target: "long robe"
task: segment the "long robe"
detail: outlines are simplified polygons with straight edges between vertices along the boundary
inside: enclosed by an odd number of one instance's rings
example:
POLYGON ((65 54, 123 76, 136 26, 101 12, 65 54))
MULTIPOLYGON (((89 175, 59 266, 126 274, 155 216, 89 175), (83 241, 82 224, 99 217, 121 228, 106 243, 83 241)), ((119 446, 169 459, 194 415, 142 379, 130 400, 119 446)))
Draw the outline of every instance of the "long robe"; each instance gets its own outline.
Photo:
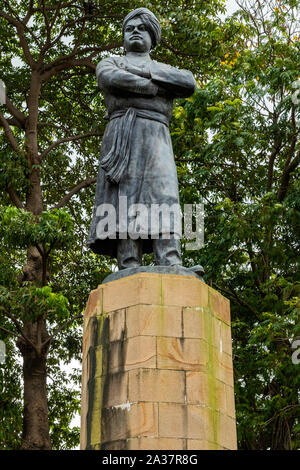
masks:
MULTIPOLYGON (((132 66, 127 62, 126 57, 111 57, 103 59, 98 65, 96 71, 99 86, 103 90, 107 112, 108 123, 102 141, 93 215, 87 244, 94 252, 116 257, 118 238, 124 231, 124 221, 119 218, 119 205, 121 196, 126 196, 128 208, 135 204, 143 204, 150 209, 153 204, 179 205, 178 181, 168 123, 172 115, 174 98, 191 96, 197 87, 191 72, 153 61, 149 63, 151 79, 132 73, 132 66), (101 165, 109 153, 114 153, 114 149, 121 132, 123 141, 119 142, 119 149, 126 145, 127 157, 122 175, 118 182, 110 181, 106 172, 101 165), (100 223, 108 215, 98 210, 105 204, 112 204, 116 211, 116 224, 112 231, 100 223), (125 143, 126 128, 129 114, 123 114, 131 108, 135 114, 129 137, 129 142, 125 143)), ((160 224, 155 235, 147 220, 144 227, 139 218, 139 229, 143 243, 143 252, 152 252, 151 239, 159 237, 163 229, 160 224)), ((132 220, 129 216, 125 233, 132 220)), ((143 70, 136 72, 143 75, 143 70)))

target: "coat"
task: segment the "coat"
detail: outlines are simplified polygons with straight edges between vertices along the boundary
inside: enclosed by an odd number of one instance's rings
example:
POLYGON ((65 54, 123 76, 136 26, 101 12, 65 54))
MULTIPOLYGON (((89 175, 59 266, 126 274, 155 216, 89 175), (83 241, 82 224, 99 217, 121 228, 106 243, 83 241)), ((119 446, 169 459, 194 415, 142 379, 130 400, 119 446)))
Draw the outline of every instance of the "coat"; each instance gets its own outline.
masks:
MULTIPOLYGON (((172 116, 174 99, 178 97, 188 97, 196 90, 196 83, 191 72, 150 60, 149 70, 151 78, 144 76, 141 69, 132 74, 132 68, 125 57, 111 57, 101 60, 96 69, 98 83, 103 92, 109 121, 106 127, 101 146, 99 170, 97 180, 94 210, 87 244, 94 252, 116 257, 118 239, 121 233, 128 232, 128 225, 132 221, 132 217, 125 221, 119 217, 120 211, 120 201, 126 200, 128 208, 135 204, 143 204, 150 209, 153 204, 179 205, 178 181, 171 140, 168 124, 172 116), (106 213, 98 207, 106 208, 105 204, 111 204, 116 212, 116 224, 112 224, 109 231, 103 224, 106 213)), ((148 220, 144 225, 139 218, 140 237, 144 239, 142 252, 151 252, 151 238, 158 238, 164 227, 155 228, 158 233, 152 233, 148 220)))

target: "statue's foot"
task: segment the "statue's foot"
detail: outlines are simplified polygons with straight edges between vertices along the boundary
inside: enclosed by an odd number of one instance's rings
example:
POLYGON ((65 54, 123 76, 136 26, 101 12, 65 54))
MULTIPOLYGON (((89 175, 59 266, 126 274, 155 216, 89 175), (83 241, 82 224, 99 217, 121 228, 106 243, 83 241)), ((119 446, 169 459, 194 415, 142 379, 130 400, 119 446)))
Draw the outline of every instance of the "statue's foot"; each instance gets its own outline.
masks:
POLYGON ((122 269, 118 271, 112 273, 106 277, 103 281, 103 283, 109 282, 115 280, 135 274, 143 272, 146 273, 171 274, 186 276, 192 276, 204 282, 202 275, 204 272, 202 266, 196 266, 189 268, 187 268, 179 264, 177 265, 170 265, 166 266, 164 265, 146 266, 142 266, 122 269))
POLYGON ((186 269, 190 271, 194 272, 201 277, 205 274, 204 269, 201 265, 195 265, 195 266, 187 268, 186 269))

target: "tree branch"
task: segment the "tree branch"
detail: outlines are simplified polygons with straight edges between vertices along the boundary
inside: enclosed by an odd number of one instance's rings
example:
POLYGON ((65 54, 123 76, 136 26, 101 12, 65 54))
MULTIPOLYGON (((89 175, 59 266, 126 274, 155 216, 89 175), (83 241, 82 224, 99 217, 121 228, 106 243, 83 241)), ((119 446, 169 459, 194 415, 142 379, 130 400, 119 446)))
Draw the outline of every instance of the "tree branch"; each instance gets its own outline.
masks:
POLYGON ((32 67, 33 67, 35 63, 31 55, 29 47, 25 37, 24 30, 24 26, 22 23, 6 13, 2 10, 0 10, 0 17, 4 18, 5 19, 12 25, 16 28, 20 41, 21 46, 28 64, 32 67))
POLYGON ((82 189, 88 187, 96 182, 97 178, 95 177, 90 177, 80 183, 73 188, 70 192, 66 194, 54 208, 57 209, 64 207, 67 203, 72 197, 72 196, 76 194, 82 189))
POLYGON ((22 209, 24 208, 23 205, 12 187, 11 188, 10 182, 7 186, 7 192, 10 198, 14 204, 17 208, 22 209))
MULTIPOLYGON (((273 182, 274 162, 280 150, 281 146, 281 138, 280 138, 277 133, 275 136, 273 148, 271 154, 269 158, 268 172, 267 185, 267 191, 271 191, 273 182)), ((278 116, 275 111, 273 114, 273 126, 276 126, 278 122, 278 116)))
POLYGON ((2 307, 0 307, 1 309, 5 311, 4 315, 11 319, 14 324, 15 324, 16 328, 19 332, 24 340, 33 347, 36 352, 38 353, 37 347, 36 346, 24 333, 21 326, 16 318, 5 309, 2 307))
POLYGON ((40 156, 40 157, 42 161, 47 155, 50 152, 56 147, 61 144, 67 142, 78 140, 82 139, 86 137, 102 135, 102 133, 90 132, 88 133, 82 134, 68 137, 62 138, 56 141, 47 148, 40 156))
MULTIPOLYGON (((78 25, 82 22, 86 22, 88 20, 95 20, 95 15, 93 14, 85 14, 85 15, 78 18, 78 16, 76 19, 64 24, 64 25, 57 37, 51 42, 50 47, 51 47, 60 40, 68 29, 76 25, 78 25)), ((121 16, 119 15, 101 15, 101 19, 112 19, 121 18, 121 16)))
POLYGON ((18 145, 18 144, 12 131, 7 121, 2 114, 1 112, 0 114, 0 123, 4 129, 4 131, 14 151, 20 154, 22 154, 22 152, 18 145))
MULTIPOLYGON (((9 126, 17 127, 22 130, 23 128, 19 122, 20 121, 18 121, 14 118, 10 118, 6 119, 6 121, 7 122, 9 126)), ((3 125, 0 121, 0 127, 3 127, 3 125)))
POLYGON ((286 195, 288 190, 288 186, 291 174, 297 167, 300 163, 300 151, 295 158, 291 162, 289 166, 285 168, 284 172, 282 176, 280 187, 278 191, 278 195, 277 198, 279 202, 283 201, 286 195))
POLYGON ((279 202, 283 201, 285 197, 288 190, 288 186, 291 174, 296 168, 300 162, 300 151, 296 156, 293 161, 292 158, 295 152, 298 137, 299 133, 299 128, 297 131, 297 127, 295 115, 295 106, 293 103, 292 106, 291 121, 293 126, 294 132, 292 142, 288 153, 283 172, 281 179, 280 185, 277 196, 279 202))
POLYGON ((92 63, 91 59, 87 58, 86 59, 82 59, 72 60, 58 64, 52 67, 43 73, 42 73, 41 77, 43 82, 47 81, 50 78, 54 75, 64 70, 72 68, 78 66, 84 66, 91 69, 92 72, 94 73, 96 69, 96 65, 92 63))
POLYGON ((69 324, 76 320, 76 319, 83 318, 83 316, 84 315, 80 314, 73 317, 64 323, 63 324, 61 327, 57 328, 54 332, 47 340, 42 343, 42 348, 43 348, 54 339, 55 336, 60 332, 69 324))
POLYGON ((9 99, 10 98, 6 97, 6 107, 7 109, 10 113, 17 121, 19 124, 18 128, 19 127, 24 129, 25 125, 26 118, 25 114, 17 109, 14 105, 9 99))
POLYGON ((49 47, 51 42, 51 25, 50 25, 48 16, 47 11, 45 7, 45 0, 42 0, 42 12, 45 20, 46 32, 46 40, 42 48, 41 49, 38 61, 39 66, 40 65, 42 65, 45 54, 45 53, 49 47))
POLYGON ((60 57, 49 64, 45 66, 42 75, 42 80, 47 81, 50 77, 63 70, 71 68, 75 66, 85 66, 90 68, 94 72, 97 66, 92 63, 92 58, 96 56, 97 54, 102 52, 111 50, 116 49, 122 46, 122 42, 118 42, 112 44, 101 47, 87 47, 81 50, 72 51, 71 53, 60 57), (79 59, 80 58, 74 59, 75 56, 80 54, 81 55, 88 52, 92 52, 87 58, 79 59))
POLYGON ((254 314, 256 318, 260 318, 258 316, 258 312, 255 311, 250 304, 249 304, 241 298, 231 289, 226 289, 219 286, 215 283, 213 281, 213 285, 219 290, 225 293, 226 294, 232 295, 241 305, 247 308, 254 314))
POLYGON ((33 13, 33 6, 34 0, 30 0, 30 1, 27 13, 22 22, 23 22, 26 26, 33 13))
POLYGON ((162 39, 161 42, 162 46, 163 45, 172 52, 177 55, 179 55, 185 57, 195 57, 199 55, 198 53, 186 53, 174 48, 166 41, 162 39))
POLYGON ((5 328, 1 326, 0 325, 0 329, 9 334, 16 336, 19 340, 23 339, 22 337, 15 332, 12 331, 5 328))
POLYGON ((39 245, 41 244, 36 244, 35 246, 40 254, 42 259, 43 260, 45 256, 45 251, 44 246, 42 250, 40 246, 39 245))
POLYGON ((278 154, 280 149, 280 145, 275 144, 269 157, 268 173, 267 184, 267 190, 268 192, 271 191, 273 182, 273 177, 274 165, 275 159, 278 154))

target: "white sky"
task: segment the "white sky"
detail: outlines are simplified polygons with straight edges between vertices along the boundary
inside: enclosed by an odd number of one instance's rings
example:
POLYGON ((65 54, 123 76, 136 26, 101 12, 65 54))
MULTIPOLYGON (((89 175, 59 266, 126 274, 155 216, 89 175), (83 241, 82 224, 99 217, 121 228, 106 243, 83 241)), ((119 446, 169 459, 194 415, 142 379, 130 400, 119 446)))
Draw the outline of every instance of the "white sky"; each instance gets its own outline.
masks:
POLYGON ((235 0, 227 0, 226 4, 227 10, 227 16, 231 15, 232 14, 238 9, 238 7, 235 0))

